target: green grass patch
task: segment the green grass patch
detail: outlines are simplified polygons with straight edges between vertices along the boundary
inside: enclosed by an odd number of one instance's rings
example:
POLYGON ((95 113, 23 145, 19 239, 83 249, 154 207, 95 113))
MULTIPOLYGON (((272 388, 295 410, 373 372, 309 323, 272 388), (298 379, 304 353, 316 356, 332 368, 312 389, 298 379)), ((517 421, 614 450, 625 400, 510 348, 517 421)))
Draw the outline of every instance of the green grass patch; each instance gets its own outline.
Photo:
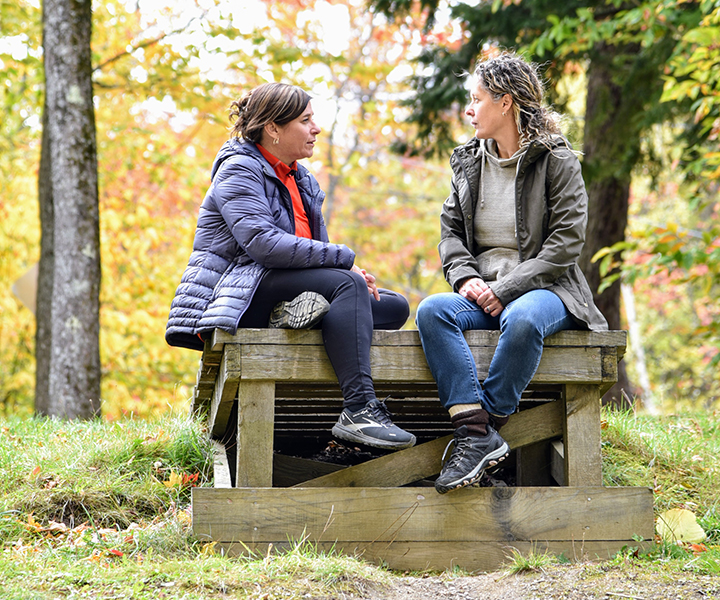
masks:
MULTIPOLYGON (((367 594, 370 589, 392 583, 394 574, 356 558, 321 552, 306 539, 296 540, 289 551, 273 551, 264 556, 230 557, 220 555, 212 545, 198 540, 192 534, 189 500, 192 485, 211 485, 212 445, 200 423, 171 416, 157 421, 69 422, 41 419, 0 421, 0 597, 9 599, 90 598, 267 598, 325 598, 367 594)), ((607 411, 603 415, 603 472, 606 485, 648 486, 654 490, 656 514, 673 507, 692 510, 708 536, 704 543, 696 546, 639 542, 587 571, 589 577, 639 567, 650 576, 674 578, 683 574, 720 575, 720 489, 716 456, 720 454, 720 426, 715 415, 653 417, 607 411)), ((565 559, 542 554, 526 556, 513 552, 503 570, 506 577, 564 567, 565 559)), ((463 570, 447 571, 447 578, 468 575, 463 570)))
POLYGON ((157 421, 89 422, 67 422, 45 419, 0 421, 0 595, 3 599, 98 598, 154 599, 159 598, 282 598, 335 597, 339 594, 362 594, 370 586, 381 585, 389 576, 386 572, 352 557, 320 552, 305 539, 296 541, 288 552, 233 558, 221 556, 212 545, 197 540, 192 533, 189 503, 192 485, 211 485, 212 445, 199 423, 174 417, 157 421))

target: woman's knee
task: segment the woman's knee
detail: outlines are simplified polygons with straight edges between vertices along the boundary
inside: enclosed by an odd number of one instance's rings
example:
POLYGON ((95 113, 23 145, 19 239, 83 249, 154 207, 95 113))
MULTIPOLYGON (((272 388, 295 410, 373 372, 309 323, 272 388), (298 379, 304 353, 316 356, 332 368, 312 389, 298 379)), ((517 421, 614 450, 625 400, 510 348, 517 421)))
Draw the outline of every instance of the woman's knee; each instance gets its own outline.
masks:
POLYGON ((380 301, 371 300, 371 305, 373 313, 374 325, 376 329, 400 329, 406 322, 410 313, 409 301, 404 296, 394 291, 383 289, 379 289, 380 301))
POLYGON ((422 300, 418 306, 416 313, 416 324, 420 330, 429 327, 439 319, 445 318, 449 306, 455 294, 443 293, 429 296, 422 300))
POLYGON ((533 316, 532 312, 523 310, 512 310, 504 312, 501 318, 500 327, 501 333, 508 337, 519 340, 528 340, 539 336, 541 339, 543 336, 539 321, 533 316))

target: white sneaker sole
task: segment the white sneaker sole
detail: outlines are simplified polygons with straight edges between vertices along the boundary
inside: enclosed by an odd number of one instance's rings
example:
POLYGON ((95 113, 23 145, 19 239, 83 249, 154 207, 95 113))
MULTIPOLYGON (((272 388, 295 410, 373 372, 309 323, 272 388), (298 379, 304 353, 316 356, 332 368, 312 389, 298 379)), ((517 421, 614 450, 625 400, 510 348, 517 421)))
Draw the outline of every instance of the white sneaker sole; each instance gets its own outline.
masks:
POLYGON ((321 295, 315 292, 304 292, 292 300, 279 303, 272 311, 269 321, 269 327, 273 328, 300 329, 312 327, 320 321, 325 315, 329 311, 330 305, 326 299, 321 295))
POLYGON ((416 442, 415 436, 411 435, 411 440, 395 442, 388 440, 383 440, 365 435, 349 429, 337 423, 332 427, 332 434, 336 437, 344 440, 362 444, 377 448, 398 450, 412 447, 416 442))

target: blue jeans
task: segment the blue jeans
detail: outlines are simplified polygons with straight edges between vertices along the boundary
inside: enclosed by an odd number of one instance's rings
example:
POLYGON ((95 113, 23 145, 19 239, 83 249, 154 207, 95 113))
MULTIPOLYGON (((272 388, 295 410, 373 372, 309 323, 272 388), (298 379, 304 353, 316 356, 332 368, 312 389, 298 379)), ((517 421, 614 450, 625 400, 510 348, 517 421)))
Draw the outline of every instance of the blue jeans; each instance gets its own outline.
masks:
POLYGON ((575 323, 560 298, 548 290, 531 290, 507 305, 500 315, 493 317, 487 314, 475 303, 456 293, 446 293, 429 296, 421 302, 417 310, 416 321, 429 367, 438 386, 440 401, 445 408, 460 404, 479 404, 492 415, 507 416, 516 411, 522 393, 534 376, 540 361, 545 337, 562 330, 574 328, 575 323), (500 330, 499 341, 488 371, 488 375, 482 386, 478 381, 476 364, 462 332, 473 329, 500 330))

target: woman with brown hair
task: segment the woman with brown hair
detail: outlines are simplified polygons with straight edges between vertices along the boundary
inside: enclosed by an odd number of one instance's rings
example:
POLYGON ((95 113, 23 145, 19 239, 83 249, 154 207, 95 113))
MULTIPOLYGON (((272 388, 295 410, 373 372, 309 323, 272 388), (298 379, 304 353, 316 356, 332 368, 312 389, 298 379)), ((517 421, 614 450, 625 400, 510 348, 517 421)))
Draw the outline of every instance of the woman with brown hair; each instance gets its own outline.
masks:
POLYGON ((232 334, 240 327, 283 327, 298 328, 320 326, 326 351, 337 375, 344 399, 342 412, 332 434, 342 439, 390 450, 414 445, 416 437, 394 425, 385 404, 376 398, 370 367, 370 348, 373 329, 399 329, 410 315, 407 300, 397 293, 378 288, 372 275, 355 265, 355 254, 347 245, 330 243, 321 211, 324 195, 316 180, 298 160, 311 157, 320 128, 315 123, 309 95, 299 87, 270 82, 253 89, 231 105, 232 137, 219 151, 212 169, 212 182, 200 208, 193 249, 170 310, 166 338, 169 344, 202 350, 204 340, 216 327, 232 334))

